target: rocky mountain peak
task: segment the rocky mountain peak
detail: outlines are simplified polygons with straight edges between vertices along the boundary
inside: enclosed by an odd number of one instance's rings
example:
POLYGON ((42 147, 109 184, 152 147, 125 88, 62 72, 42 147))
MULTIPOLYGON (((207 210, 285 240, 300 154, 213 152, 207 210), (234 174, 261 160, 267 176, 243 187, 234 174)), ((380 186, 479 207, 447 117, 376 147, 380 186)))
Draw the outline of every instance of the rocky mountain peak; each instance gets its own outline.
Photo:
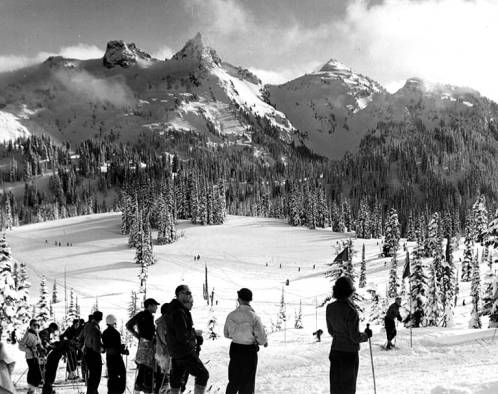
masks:
POLYGON ((151 56, 145 52, 137 48, 134 43, 128 43, 128 44, 121 40, 115 40, 107 43, 106 51, 103 60, 104 67, 111 68, 117 66, 125 68, 132 66, 138 63, 147 63, 152 61, 151 56))
POLYGON ((222 62, 216 51, 205 44, 200 33, 197 33, 194 38, 188 40, 183 48, 173 56, 171 60, 187 63, 198 63, 201 68, 209 69, 217 66, 221 66, 222 62))
POLYGON ((328 72, 339 73, 343 72, 352 73, 351 69, 342 63, 332 58, 319 69, 319 72, 328 72))

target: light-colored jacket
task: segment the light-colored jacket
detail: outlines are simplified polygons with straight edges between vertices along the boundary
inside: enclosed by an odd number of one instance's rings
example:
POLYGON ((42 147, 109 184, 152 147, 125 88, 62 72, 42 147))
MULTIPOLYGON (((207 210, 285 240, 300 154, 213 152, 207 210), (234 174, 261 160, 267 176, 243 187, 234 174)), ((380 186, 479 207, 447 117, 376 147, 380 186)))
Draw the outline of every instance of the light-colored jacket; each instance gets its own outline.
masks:
POLYGON ((166 338, 167 334, 166 317, 162 316, 156 320, 156 341, 155 356, 157 364, 159 365, 162 371, 168 373, 170 368, 171 359, 167 345, 167 341, 166 338))
POLYGON ((231 339, 235 343, 245 345, 257 344, 264 345, 267 341, 267 335, 260 319, 256 314, 252 307, 248 305, 239 305, 239 307, 230 313, 227 317, 224 328, 224 336, 231 339))
POLYGON ((20 350, 25 352, 25 359, 31 359, 38 358, 38 350, 41 345, 41 341, 38 334, 29 328, 25 333, 22 339, 19 341, 18 346, 20 350))

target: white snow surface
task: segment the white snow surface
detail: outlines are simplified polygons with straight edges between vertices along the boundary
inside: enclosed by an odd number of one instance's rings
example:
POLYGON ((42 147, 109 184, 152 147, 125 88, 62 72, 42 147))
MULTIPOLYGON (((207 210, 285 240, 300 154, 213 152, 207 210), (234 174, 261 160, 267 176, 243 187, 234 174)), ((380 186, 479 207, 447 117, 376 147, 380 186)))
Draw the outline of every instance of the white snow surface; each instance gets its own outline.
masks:
POLYGON ((20 122, 18 117, 11 113, 3 111, 0 111, 0 141, 4 141, 13 140, 20 137, 26 137, 30 135, 29 130, 22 124, 20 122))
MULTIPOLYGON (((170 301, 178 284, 185 283, 192 288, 194 299, 193 317, 196 328, 206 331, 208 319, 213 313, 217 319, 216 331, 221 335, 226 315, 235 307, 236 289, 250 287, 254 295, 253 306, 267 327, 277 318, 282 287, 285 291, 288 330, 269 334, 269 347, 260 349, 256 389, 260 394, 289 393, 329 393, 328 372, 331 337, 326 333, 325 308, 315 308, 331 290, 331 283, 322 275, 338 250, 336 244, 352 235, 289 226, 283 220, 230 216, 222 226, 200 226, 181 221, 177 230, 185 234, 175 244, 153 247, 159 262, 149 269, 148 295, 162 303, 170 301), (214 289, 217 304, 211 313, 201 296, 205 263, 208 268, 209 289, 214 289), (302 301, 304 330, 293 329, 294 314, 302 301), (321 343, 313 342, 312 332, 319 328, 325 331, 321 343), (200 254, 201 259, 195 262, 192 257, 200 254), (289 286, 283 286, 286 279, 290 281, 289 286)), ((127 318, 127 307, 132 290, 137 290, 139 269, 134 263, 134 249, 127 248, 127 237, 120 234, 120 213, 86 216, 23 226, 6 234, 14 257, 27 264, 32 283, 31 296, 36 298, 41 275, 46 275, 50 286, 57 280, 60 299, 63 295, 64 270, 67 270, 67 286, 74 289, 80 303, 83 316, 88 314, 97 296, 100 309, 106 314, 113 313, 118 317, 119 327, 127 318), (62 246, 53 246, 57 240, 62 246)), ((470 330, 466 328, 470 316, 469 283, 462 283, 455 315, 455 326, 451 328, 419 328, 413 330, 413 348, 409 347, 409 329, 398 326, 397 350, 388 352, 380 350, 380 345, 385 343, 385 335, 381 326, 373 326, 372 347, 378 393, 498 393, 498 340, 493 329, 470 330), (462 306, 463 295, 467 302, 462 306)), ((213 341, 205 339, 201 354, 210 373, 211 392, 225 392, 227 377, 229 339, 221 338, 213 341)), ((378 240, 352 240, 358 252, 364 242, 366 251, 368 287, 385 289, 390 264, 383 265, 388 259, 380 258, 378 240)), ((368 343, 361 344, 357 393, 374 393, 368 343)), ((14 373, 14 381, 25 371, 25 362, 17 348, 9 345, 8 350, 18 360, 14 373)), ((127 386, 132 389, 134 376, 133 350, 128 362, 127 386)), ((56 317, 60 318, 65 305, 61 302, 54 305, 56 317)), ((57 393, 76 393, 75 388, 58 388, 57 393)), ((357 271, 361 255, 359 251, 353 258, 357 271)), ((106 379, 102 378, 99 392, 106 392, 106 379)), ((64 377, 64 366, 61 361, 58 377, 64 377)), ((26 385, 24 376, 20 380, 21 388, 26 385)), ((194 386, 191 378, 186 392, 194 386)), ((455 255, 457 261, 461 253, 459 249, 455 255)))

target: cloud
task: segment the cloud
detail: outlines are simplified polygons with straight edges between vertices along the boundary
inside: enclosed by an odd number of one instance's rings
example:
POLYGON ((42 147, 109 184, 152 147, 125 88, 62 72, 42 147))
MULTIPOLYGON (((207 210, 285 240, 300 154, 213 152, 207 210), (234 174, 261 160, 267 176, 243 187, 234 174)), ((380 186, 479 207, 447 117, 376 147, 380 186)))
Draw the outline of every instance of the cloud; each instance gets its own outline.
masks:
POLYGON ((40 63, 47 59, 50 56, 62 56, 68 58, 72 58, 84 60, 103 57, 104 51, 94 45, 80 43, 74 46, 62 47, 57 53, 47 52, 40 52, 33 57, 9 55, 0 56, 0 72, 10 71, 40 63))
POLYGON ((264 85, 265 84, 280 85, 296 78, 306 73, 312 72, 318 68, 322 63, 320 62, 312 62, 308 64, 301 65, 291 68, 270 70, 266 69, 261 69, 254 67, 249 67, 249 71, 250 71, 260 78, 264 85))
POLYGON ((96 78, 85 71, 61 70, 55 73, 55 78, 65 86, 69 90, 78 95, 85 95, 90 101, 109 102, 116 106, 121 107, 132 105, 134 101, 132 92, 124 81, 118 78, 110 79, 106 79, 96 78))
POLYGON ((166 46, 162 46, 154 52, 150 54, 152 57, 160 60, 170 59, 175 53, 170 47, 166 46))
POLYGON ((491 0, 421 0, 417 1, 403 0, 388 0, 381 4, 370 6, 364 1, 356 1, 349 6, 345 18, 336 25, 342 44, 339 49, 341 53, 351 53, 350 58, 364 72, 385 83, 414 76, 418 76, 433 81, 472 87, 498 101, 498 80, 494 77, 498 64, 498 53, 494 50, 495 39, 498 35, 498 25, 495 20, 498 13, 498 3, 491 0))

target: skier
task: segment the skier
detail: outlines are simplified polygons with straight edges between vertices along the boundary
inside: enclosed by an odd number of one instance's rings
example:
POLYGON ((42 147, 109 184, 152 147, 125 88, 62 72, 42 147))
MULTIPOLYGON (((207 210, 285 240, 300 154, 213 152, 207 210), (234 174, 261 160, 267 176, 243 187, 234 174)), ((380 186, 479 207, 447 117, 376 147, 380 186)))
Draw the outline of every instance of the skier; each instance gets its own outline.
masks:
POLYGON ((126 386, 126 369, 123 360, 122 355, 128 355, 129 353, 124 344, 121 343, 121 336, 116 328, 117 318, 111 314, 106 316, 106 321, 107 327, 102 334, 102 340, 106 355, 106 361, 108 376, 108 381, 107 385, 108 389, 108 394, 121 394, 125 392, 126 386))
POLYGON ((14 369, 15 363, 14 359, 6 353, 4 344, 0 342, 0 393, 5 394, 15 394, 16 392, 11 376, 14 369))
POLYGON ((29 327, 22 339, 18 344, 19 349, 24 352, 28 366, 27 382, 28 384, 28 394, 32 394, 35 393, 36 389, 42 381, 42 376, 40 362, 40 357, 44 357, 44 351, 38 333, 40 326, 37 319, 32 319, 30 322, 29 327))
MULTIPOLYGON (((78 347, 81 351, 81 353, 83 353, 85 338, 85 330, 86 326, 91 324, 93 318, 93 314, 88 315, 88 321, 86 322, 82 319, 80 319, 80 325, 82 328, 80 333, 78 337, 78 347)), ((81 354, 81 367, 82 377, 87 383, 88 377, 88 368, 83 354, 81 354)))
POLYGON ((171 362, 171 357, 168 349, 166 337, 167 336, 166 313, 170 304, 166 303, 161 306, 160 313, 161 311, 161 317, 156 320, 156 340, 155 359, 158 367, 158 371, 157 375, 159 384, 156 387, 156 393, 166 392, 170 389, 169 382, 169 377, 171 362))
POLYGON ((323 330, 319 329, 317 331, 313 332, 313 335, 316 336, 316 340, 317 342, 321 342, 321 337, 323 333, 323 330))
POLYGON ((254 393, 259 346, 267 347, 268 345, 266 333, 261 321, 250 304, 252 300, 252 291, 246 288, 242 288, 237 293, 239 306, 227 316, 224 328, 224 336, 233 340, 230 346, 230 360, 228 370, 229 382, 226 390, 226 394, 250 394, 254 393))
POLYGON ((186 372, 196 377, 195 382, 194 394, 201 394, 205 393, 207 382, 210 375, 196 352, 196 333, 193 327, 193 320, 189 309, 193 301, 192 293, 187 285, 180 285, 175 290, 176 297, 170 303, 166 311, 167 343, 172 359, 172 366, 170 378, 171 388, 171 394, 179 394, 181 389, 182 380, 186 372))
POLYGON ((47 356, 45 365, 44 382, 42 394, 54 394, 53 385, 55 380, 59 362, 63 355, 68 353, 68 341, 62 340, 51 344, 51 349, 47 356))
POLYGON ((84 358, 87 368, 87 394, 98 394, 98 387, 101 379, 102 367, 102 359, 101 354, 104 350, 103 348, 100 328, 98 324, 102 321, 103 315, 101 311, 95 311, 90 322, 86 324, 83 331, 84 345, 84 358))
POLYGON ((77 368, 77 363, 78 357, 77 353, 78 349, 78 337, 82 329, 80 325, 80 319, 74 319, 71 326, 65 330, 63 334, 61 334, 60 339, 66 341, 67 341, 67 349, 66 356, 67 364, 68 380, 74 380, 79 378, 76 372, 77 368))
POLYGON ((395 319, 401 322, 402 320, 399 310, 402 301, 401 297, 396 297, 394 303, 390 305, 387 311, 386 315, 384 319, 387 341, 386 350, 389 350, 394 347, 392 341, 396 336, 397 332, 396 328, 395 319))
POLYGON ((326 313, 326 319, 328 331, 333 338, 329 357, 330 363, 330 393, 353 394, 356 392, 356 385, 359 363, 358 353, 360 348, 360 342, 365 342, 372 336, 372 332, 368 327, 363 333, 359 331, 359 316, 355 306, 352 302, 351 298, 355 290, 351 279, 344 277, 338 278, 333 287, 333 297, 337 300, 327 305, 326 313))
POLYGON ((46 354, 53 348, 53 342, 55 338, 55 334, 59 329, 57 324, 53 322, 51 323, 50 323, 48 327, 44 329, 39 332, 39 336, 41 341, 41 344, 44 349, 46 354))
POLYGON ((138 313, 129 320, 126 324, 126 328, 133 336, 139 340, 135 361, 138 369, 134 387, 135 393, 142 391, 145 393, 152 393, 154 380, 154 359, 155 355, 154 346, 155 327, 153 314, 157 311, 158 302, 152 298, 144 300, 144 310, 138 313))

